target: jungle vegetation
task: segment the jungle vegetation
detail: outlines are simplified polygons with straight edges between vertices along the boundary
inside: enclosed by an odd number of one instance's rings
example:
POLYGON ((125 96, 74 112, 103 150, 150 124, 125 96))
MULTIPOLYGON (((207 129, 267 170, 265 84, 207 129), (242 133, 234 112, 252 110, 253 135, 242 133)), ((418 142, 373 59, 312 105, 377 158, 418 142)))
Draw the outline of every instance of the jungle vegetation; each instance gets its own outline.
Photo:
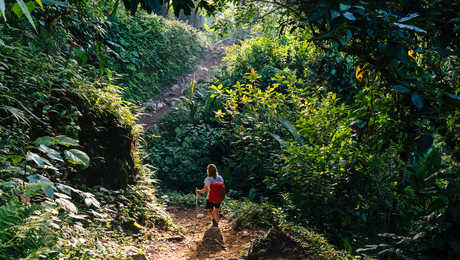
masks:
POLYGON ((202 183, 205 166, 211 162, 216 164, 227 185, 229 201, 225 209, 239 224, 276 228, 295 234, 304 251, 311 253, 321 247, 332 258, 372 257, 386 259, 457 259, 460 254, 460 164, 460 67, 459 56, 460 7, 457 1, 437 0, 360 1, 268 0, 118 0, 98 1, 0 0, 0 259, 60 259, 129 258, 127 246, 139 247, 148 231, 174 228, 163 204, 173 203, 187 207, 193 198, 185 194, 202 183), (193 84, 175 108, 145 133, 137 122, 143 103, 173 82, 177 76, 190 72, 206 44, 204 34, 216 40, 235 37, 236 30, 247 35, 227 51, 224 64, 209 82, 193 84), (188 15, 195 13, 214 17, 215 21, 200 31, 174 19, 181 13, 188 15))

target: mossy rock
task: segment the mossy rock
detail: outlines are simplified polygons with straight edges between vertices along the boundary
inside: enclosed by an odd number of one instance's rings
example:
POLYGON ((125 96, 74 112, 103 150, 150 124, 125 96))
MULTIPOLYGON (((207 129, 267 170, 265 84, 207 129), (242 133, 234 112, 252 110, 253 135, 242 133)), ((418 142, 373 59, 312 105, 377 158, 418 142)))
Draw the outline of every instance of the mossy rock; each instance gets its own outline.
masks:
POLYGON ((129 125, 123 124, 116 114, 110 111, 102 111, 98 110, 87 101, 76 95, 71 97, 74 103, 78 104, 78 108, 82 115, 78 120, 78 124, 80 128, 79 140, 83 150, 88 154, 91 159, 90 166, 85 170, 71 176, 72 181, 92 186, 98 185, 115 189, 126 188, 128 184, 134 184, 138 174, 138 170, 135 164, 135 159, 134 155, 136 147, 136 137, 132 133, 133 126, 129 125))
POLYGON ((270 229, 265 235, 254 240, 251 244, 248 250, 248 259, 287 259, 310 259, 319 259, 323 260, 336 259, 353 259, 350 255, 345 252, 334 249, 323 236, 304 227, 296 225, 286 225, 279 225, 270 229))
POLYGON ((292 239, 285 233, 277 229, 272 228, 262 237, 255 240, 251 245, 248 252, 248 259, 285 259, 286 256, 291 256, 293 257, 288 259, 311 259, 303 254, 303 250, 298 246, 296 242, 292 239))

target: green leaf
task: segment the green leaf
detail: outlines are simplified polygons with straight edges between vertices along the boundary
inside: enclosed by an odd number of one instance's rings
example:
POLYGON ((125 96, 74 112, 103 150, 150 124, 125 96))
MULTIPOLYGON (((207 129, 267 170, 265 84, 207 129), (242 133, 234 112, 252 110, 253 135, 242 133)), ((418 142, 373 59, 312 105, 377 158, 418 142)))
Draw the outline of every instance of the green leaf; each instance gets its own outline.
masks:
POLYGON ((53 182, 52 182, 47 178, 41 175, 32 175, 27 177, 29 183, 38 183, 43 184, 45 185, 41 185, 41 188, 47 197, 54 199, 54 193, 53 182))
POLYGON ((249 199, 254 199, 256 195, 256 190, 255 188, 251 188, 249 191, 248 196, 249 199))
POLYGON ((41 0, 35 0, 36 3, 40 6, 43 11, 44 9, 44 8, 43 4, 41 0))
POLYGON ((88 56, 85 52, 80 58, 81 58, 81 62, 82 64, 86 64, 88 60, 88 56))
POLYGON ((105 71, 108 79, 111 80, 113 78, 113 74, 111 70, 108 68, 106 68, 105 71))
POLYGON ((421 96, 416 92, 414 92, 411 97, 413 103, 419 110, 423 108, 423 100, 421 96))
POLYGON ((408 93, 410 90, 407 88, 401 85, 395 85, 394 87, 393 85, 393 89, 397 92, 401 93, 405 94, 403 93, 408 93))
POLYGON ((29 125, 30 123, 26 116, 25 116, 23 111, 14 107, 8 106, 3 106, 5 107, 0 107, 10 113, 16 120, 24 122, 25 124, 29 125))
POLYGON ((43 145, 50 146, 56 144, 56 140, 53 138, 49 136, 43 136, 38 138, 32 143, 35 145, 43 145))
POLYGON ((41 157, 37 154, 32 152, 27 152, 26 159, 28 161, 32 161, 36 163, 37 165, 42 167, 49 163, 47 160, 41 157))
POLYGON ((347 19, 353 21, 357 20, 356 19, 353 13, 349 12, 345 12, 344 14, 343 12, 343 16, 347 19))
POLYGON ((16 174, 24 175, 28 175, 32 173, 31 167, 26 167, 25 169, 22 167, 12 166, 8 166, 10 167, 4 168, 5 172, 10 172, 16 174))
POLYGON ((16 0, 19 6, 27 18, 29 22, 32 26, 37 33, 37 30, 35 26, 34 22, 27 6, 23 1, 24 0, 16 0))
POLYGON ((92 205, 96 207, 96 208, 100 208, 100 202, 95 199, 94 195, 93 195, 89 193, 85 193, 86 198, 84 200, 86 206, 89 207, 92 205))
POLYGON ((460 96, 455 95, 450 93, 446 93, 447 96, 455 100, 460 100, 460 96))
POLYGON ((19 163, 20 162, 24 159, 24 157, 20 155, 6 155, 5 158, 9 159, 15 164, 19 163))
POLYGON ((351 7, 352 6, 340 3, 339 6, 340 11, 345 11, 350 9, 351 7))
POLYGON ((405 29, 412 30, 418 32, 427 33, 427 31, 416 26, 403 24, 399 23, 393 23, 400 28, 405 29))
POLYGON ((60 136, 58 136, 55 138, 57 143, 61 145, 63 145, 67 147, 72 146, 79 146, 79 141, 69 137, 62 135, 60 136))
POLYGON ((6 22, 5 10, 6 6, 5 8, 5 4, 4 0, 0 0, 0 11, 3 17, 5 22, 6 22))
POLYGON ((79 193, 80 191, 74 188, 67 185, 61 184, 56 184, 57 189, 61 190, 61 191, 70 196, 72 195, 72 192, 79 193))
POLYGON ((279 143, 281 147, 285 147, 287 145, 286 141, 285 141, 278 135, 271 133, 269 134, 279 143))
POLYGON ((335 10, 331 10, 330 12, 331 16, 332 21, 333 20, 340 16, 341 15, 340 12, 339 12, 335 10))
POLYGON ((23 13, 18 3, 14 3, 11 7, 11 11, 19 18, 21 18, 23 15, 23 13))
POLYGON ((113 6, 112 9, 112 10, 110 14, 112 16, 118 16, 119 0, 116 0, 116 1, 113 6))
POLYGON ((303 141, 300 136, 296 128, 285 119, 281 117, 277 117, 278 120, 281 124, 283 126, 289 131, 296 141, 298 145, 303 145, 303 141))
POLYGON ((41 175, 30 175, 32 176, 28 176, 27 178, 30 184, 31 183, 51 183, 51 181, 47 178, 41 175))
POLYGON ((438 171, 441 166, 441 162, 442 158, 441 159, 441 154, 437 149, 429 148, 425 154, 424 156, 423 163, 425 171, 429 171, 429 174, 433 174, 437 171, 438 171))
POLYGON ((398 20, 398 22, 405 22, 414 18, 418 17, 420 15, 417 13, 414 13, 410 14, 407 16, 398 20))
POLYGON ((70 201, 64 198, 59 198, 55 200, 55 201, 65 209, 73 213, 77 213, 78 211, 76 206, 70 201))
POLYGON ((351 254, 352 252, 352 247, 350 243, 347 239, 343 239, 343 243, 345 248, 347 252, 351 254))
POLYGON ((80 164, 85 168, 87 168, 89 165, 90 159, 87 154, 82 151, 76 149, 72 149, 64 152, 66 158, 70 163, 75 164, 80 164))
POLYGON ((61 156, 58 151, 55 150, 46 146, 47 145, 40 144, 38 148, 38 149, 44 153, 51 159, 59 161, 63 161, 62 157, 61 156))
POLYGON ((348 29, 346 30, 347 38, 348 40, 352 40, 352 34, 350 30, 348 29))
POLYGON ((42 187, 42 189, 46 196, 52 199, 54 199, 54 192, 53 185, 51 184, 47 185, 46 185, 42 187))

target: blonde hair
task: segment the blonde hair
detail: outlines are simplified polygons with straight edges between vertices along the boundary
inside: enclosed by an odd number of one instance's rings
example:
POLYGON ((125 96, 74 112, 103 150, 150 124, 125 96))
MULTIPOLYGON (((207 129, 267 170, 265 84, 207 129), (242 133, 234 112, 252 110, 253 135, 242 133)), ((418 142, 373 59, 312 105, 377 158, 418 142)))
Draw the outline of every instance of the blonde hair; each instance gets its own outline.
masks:
POLYGON ((218 174, 217 168, 215 164, 209 164, 207 167, 207 173, 208 177, 212 177, 215 178, 219 175, 218 174))

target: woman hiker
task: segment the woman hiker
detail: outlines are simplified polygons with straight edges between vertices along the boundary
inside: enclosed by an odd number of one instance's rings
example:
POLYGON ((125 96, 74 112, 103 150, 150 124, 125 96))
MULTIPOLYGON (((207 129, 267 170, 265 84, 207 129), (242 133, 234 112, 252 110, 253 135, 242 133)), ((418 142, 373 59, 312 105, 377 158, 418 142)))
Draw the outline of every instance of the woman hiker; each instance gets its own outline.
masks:
POLYGON ((204 185, 202 189, 195 189, 195 193, 199 193, 201 194, 207 191, 207 197, 206 206, 207 212, 209 217, 212 222, 213 226, 218 226, 219 218, 219 208, 221 203, 224 198, 225 194, 225 187, 223 183, 224 182, 223 178, 219 175, 215 164, 209 164, 207 167, 207 176, 204 180, 204 185))

